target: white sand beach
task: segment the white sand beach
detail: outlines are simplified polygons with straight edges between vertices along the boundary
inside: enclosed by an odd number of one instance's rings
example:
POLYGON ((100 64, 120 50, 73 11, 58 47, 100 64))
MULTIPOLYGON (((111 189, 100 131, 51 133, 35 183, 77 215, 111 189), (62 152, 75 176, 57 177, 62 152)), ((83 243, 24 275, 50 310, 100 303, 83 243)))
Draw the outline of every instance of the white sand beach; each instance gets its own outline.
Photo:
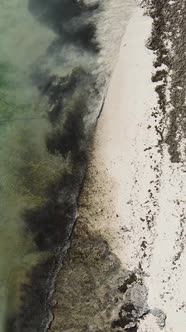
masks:
POLYGON ((185 233, 184 207, 185 203, 185 173, 178 165, 170 163, 166 145, 160 148, 159 141, 161 136, 158 130, 158 125, 162 115, 158 111, 158 96, 155 90, 156 84, 151 81, 152 74, 155 70, 153 63, 155 56, 152 51, 146 47, 146 43, 151 34, 152 24, 151 18, 145 15, 143 9, 139 8, 135 9, 122 42, 118 61, 110 83, 104 107, 100 118, 98 122, 91 162, 89 166, 88 173, 91 178, 91 186, 85 182, 85 188, 91 198, 91 204, 87 213, 87 221, 91 230, 98 232, 109 244, 113 252, 120 260, 125 269, 133 271, 141 277, 147 289, 148 295, 147 299, 149 311, 139 323, 138 332, 157 332, 162 330, 166 332, 184 332, 186 327, 186 289, 185 285, 186 275, 186 254, 184 249, 185 233))
MULTIPOLYGON (((136 238, 140 236, 141 228, 141 223, 137 221, 135 214, 134 207, 138 204, 140 205, 146 198, 149 182, 154 175, 150 167, 151 161, 143 150, 148 146, 156 144, 157 140, 155 135, 147 128, 151 119, 151 111, 156 105, 156 95, 153 84, 151 82, 151 74, 153 70, 153 54, 145 46, 146 41, 151 32, 151 20, 148 16, 143 16, 143 10, 138 8, 135 11, 130 21, 125 35, 121 45, 120 53, 114 73, 111 80, 102 114, 99 120, 96 133, 91 167, 97 169, 95 180, 97 183, 99 191, 95 198, 97 209, 103 209, 102 213, 99 217, 99 223, 94 223, 92 226, 100 229, 106 238, 112 245, 114 251, 125 265, 131 269, 136 268, 136 253, 139 253, 139 249, 136 245, 140 246, 141 240, 136 238), (129 238, 132 234, 125 231, 130 229, 130 231, 132 226, 135 238, 135 248, 129 238), (124 226, 124 232, 120 229, 124 226), (131 252, 128 257, 127 252, 131 252)), ((137 266, 140 260, 140 256, 137 263, 137 266)))

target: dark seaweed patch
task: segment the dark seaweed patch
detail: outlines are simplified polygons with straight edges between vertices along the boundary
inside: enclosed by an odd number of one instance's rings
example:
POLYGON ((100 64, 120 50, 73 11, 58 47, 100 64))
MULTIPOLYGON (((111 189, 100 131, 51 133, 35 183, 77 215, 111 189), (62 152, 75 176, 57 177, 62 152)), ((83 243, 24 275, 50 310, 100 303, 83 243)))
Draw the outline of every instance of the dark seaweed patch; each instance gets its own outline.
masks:
POLYGON ((32 79, 33 81, 36 85, 40 92, 48 97, 51 104, 55 103, 59 98, 64 96, 68 92, 72 93, 77 86, 77 85, 81 78, 84 73, 83 69, 78 67, 73 70, 71 74, 66 76, 62 77, 55 75, 50 75, 49 72, 40 70, 37 66, 36 66, 35 70, 33 67, 32 75, 32 79))
MULTIPOLYGON (((94 11, 98 9, 99 5, 99 1, 95 1, 92 5, 85 5, 82 1, 70 0, 29 0, 29 8, 32 14, 38 19, 42 22, 46 24, 51 26, 56 32, 60 32, 63 27, 63 30, 67 23, 70 23, 72 23, 73 18, 79 18, 83 14, 90 14, 94 11)), ((71 25, 69 24, 69 29, 71 25)))
POLYGON ((55 272, 57 261, 55 256, 53 254, 41 264, 38 264, 32 272, 30 278, 30 283, 22 285, 22 305, 17 315, 11 316, 7 315, 7 318, 5 328, 5 332, 39 332, 43 331, 47 323, 47 319, 46 318, 50 309, 50 305, 49 301, 51 280, 55 272))
POLYGON ((69 151, 74 159, 78 159, 78 157, 83 150, 83 142, 85 142, 84 125, 83 118, 86 108, 86 104, 82 101, 78 101, 74 106, 74 110, 68 113, 63 123, 62 128, 58 127, 47 137, 47 147, 50 153, 59 153, 66 157, 69 151))
POLYGON ((74 68, 71 73, 67 75, 62 77, 55 75, 50 75, 48 72, 40 70, 36 67, 32 73, 32 79, 41 93, 43 95, 47 97, 48 102, 50 106, 48 113, 48 117, 51 123, 55 125, 59 119, 65 107, 69 108, 70 101, 75 101, 71 103, 71 114, 75 107, 79 116, 81 112, 84 116, 87 108, 86 104, 85 97, 87 98, 89 92, 87 87, 94 87, 95 83, 95 79, 82 68, 78 67, 74 68), (81 96, 84 89, 83 97, 77 97, 77 90, 81 96), (73 96, 76 92, 76 97, 74 98, 73 96))
POLYGON ((78 16, 81 15, 82 10, 80 5, 78 1, 70 0, 58 0, 54 1, 50 0, 29 0, 29 8, 32 14, 38 19, 42 22, 46 24, 51 26, 54 30, 59 32, 64 24, 69 21, 73 18, 78 16))
POLYGON ((38 20, 47 25, 57 33, 61 37, 63 44, 67 44, 71 43, 75 44, 79 44, 80 47, 83 47, 88 50, 92 50, 97 52, 99 49, 98 45, 95 39, 95 33, 96 29, 95 24, 91 22, 87 23, 86 22, 91 12, 97 10, 99 6, 99 2, 95 2, 92 6, 86 6, 82 1, 64 0, 51 1, 51 0, 46 1, 40 0, 41 1, 29 0, 29 8, 31 12, 38 20))
POLYGON ((66 34, 65 39, 65 41, 71 42, 74 44, 80 45, 79 46, 91 51, 98 52, 100 50, 98 42, 96 40, 96 28, 94 24, 93 23, 89 23, 84 25, 75 31, 70 33, 66 34))
POLYGON ((137 323, 137 317, 138 315, 136 310, 133 304, 126 304, 121 307, 119 314, 119 319, 112 322, 112 328, 119 328, 117 327, 125 328, 126 331, 130 331, 130 332, 134 331, 135 332, 138 330, 137 323))
POLYGON ((40 208, 33 210, 28 210, 24 212, 24 219, 29 231, 31 231, 36 244, 39 250, 51 250, 59 246, 62 246, 67 237, 68 239, 70 225, 72 222, 74 215, 74 211, 76 207, 76 196, 73 196, 73 192, 76 190, 77 192, 77 179, 72 175, 65 175, 61 180, 60 185, 59 183, 53 188, 51 190, 47 204, 46 204, 40 208))
POLYGON ((133 273, 130 275, 129 276, 119 288, 118 288, 121 293, 125 293, 127 291, 128 287, 129 286, 133 283, 137 281, 137 276, 133 273))

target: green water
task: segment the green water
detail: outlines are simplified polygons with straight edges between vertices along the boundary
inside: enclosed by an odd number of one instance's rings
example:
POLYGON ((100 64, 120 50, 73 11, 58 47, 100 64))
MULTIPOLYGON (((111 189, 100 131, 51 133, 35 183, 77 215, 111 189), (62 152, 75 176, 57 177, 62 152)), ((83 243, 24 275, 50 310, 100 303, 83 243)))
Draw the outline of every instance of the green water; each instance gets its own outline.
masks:
POLYGON ((7 314, 10 315, 19 310, 20 298, 20 284, 27 282, 27 272, 43 257, 37 251, 30 234, 25 228, 21 216, 22 211, 27 207, 33 208, 45 204, 47 185, 56 179, 64 169, 65 163, 61 157, 49 155, 45 145, 45 136, 51 129, 46 117, 46 113, 48 109, 47 100, 41 97, 30 78, 31 68, 37 59, 44 54, 47 48, 55 37, 53 32, 40 24, 32 17, 28 10, 28 4, 26 0, 1 0, 0 5, 0 193, 1 197, 0 202, 0 332, 4 332, 4 320, 7 314))

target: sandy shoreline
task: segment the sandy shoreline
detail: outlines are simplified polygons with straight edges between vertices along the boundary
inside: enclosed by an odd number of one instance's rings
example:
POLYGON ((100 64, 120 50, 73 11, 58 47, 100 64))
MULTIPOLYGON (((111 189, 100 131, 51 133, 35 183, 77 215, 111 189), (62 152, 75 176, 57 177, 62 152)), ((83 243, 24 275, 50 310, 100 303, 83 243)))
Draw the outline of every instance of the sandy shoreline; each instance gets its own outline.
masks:
MULTIPOLYGON (((151 79, 156 73, 154 66, 156 55, 144 45, 151 36, 152 24, 151 18, 143 15, 143 10, 138 8, 130 21, 121 47, 119 60, 112 78, 105 104, 98 126, 95 141, 92 165, 93 188, 90 189, 93 205, 94 217, 88 213, 89 226, 97 231, 109 244, 113 253, 118 257, 124 269, 133 271, 142 279, 147 292, 147 300, 148 312, 138 326, 138 331, 169 331, 183 332, 186 326, 185 309, 185 291, 183 287, 186 275, 184 242, 185 236, 185 184, 184 165, 172 164, 167 150, 167 146, 162 144, 163 135, 161 131, 163 119, 160 104, 158 100, 157 85, 161 86, 162 82, 153 83, 151 79)), ((169 71, 164 63, 158 70, 169 71)), ((166 107, 167 113, 171 106, 167 104, 166 107)), ((169 94, 167 82, 167 95, 169 94)))
MULTIPOLYGON (((54 320, 51 331, 58 331, 60 326, 64 326, 64 330, 80 332, 83 328, 87 331, 106 331, 118 328, 125 327, 130 331, 137 331, 141 321, 149 312, 147 301, 147 290, 142 279, 142 271, 139 265, 142 257, 135 254, 141 250, 142 242, 141 236, 142 225, 136 222, 134 211, 130 208, 132 183, 136 178, 135 173, 142 170, 143 176, 142 181, 146 181, 146 175, 143 169, 146 159, 141 165, 141 153, 144 149, 144 127, 148 133, 149 140, 151 140, 151 134, 148 128, 149 110, 152 106, 152 99, 156 101, 154 89, 151 83, 152 59, 152 52, 145 47, 146 41, 151 31, 151 19, 144 15, 144 10, 136 7, 127 27, 126 33, 122 42, 118 62, 112 77, 102 113, 98 122, 92 154, 80 202, 80 215, 76 227, 68 257, 58 279, 56 293, 56 305, 54 309, 54 320)), ((162 312, 158 311, 159 319, 161 325, 164 318, 162 312)), ((133 197, 138 205, 137 193, 132 193, 133 197)), ((145 144, 149 143, 145 136, 145 144)), ((151 178, 151 173, 147 179, 151 178)))
MULTIPOLYGON (((185 171, 184 164, 172 164, 162 129, 168 132, 167 118, 171 109, 170 94, 170 79, 163 77, 170 71, 161 55, 149 45, 155 43, 152 30, 152 20, 149 15, 144 15, 144 9, 136 7, 130 20, 122 42, 118 61, 110 83, 103 110, 97 128, 90 162, 80 201, 80 214, 67 260, 58 281, 56 295, 57 306, 53 313, 55 317, 52 332, 58 331, 59 326, 64 326, 64 331, 101 331, 160 332, 184 332, 186 327, 185 308, 186 289, 183 287, 186 275, 184 242, 185 238, 185 171), (68 323, 63 316, 63 309, 69 318, 68 323), (168 113, 165 118, 165 107, 168 113)), ((156 13, 163 15, 157 4, 156 13)), ((170 45, 166 39, 165 44, 170 45)), ((181 149, 183 155, 183 145, 181 149)))
MULTIPOLYGON (((156 137, 151 136, 151 131, 147 128, 150 123, 150 110, 156 105, 157 99, 151 80, 151 75, 153 68, 153 54, 144 46, 151 31, 151 20, 148 16, 143 16, 143 9, 136 9, 128 26, 127 31, 122 42, 119 59, 112 77, 102 114, 99 120, 96 133, 92 159, 90 168, 93 169, 94 184, 93 197, 95 205, 93 209, 96 213, 101 210, 98 221, 91 221, 91 226, 99 230, 110 244, 113 244, 113 250, 126 267, 132 268, 133 264, 130 258, 126 256, 127 251, 131 252, 136 249, 130 246, 130 241, 126 244, 127 238, 123 242, 123 237, 132 226, 131 219, 133 219, 131 205, 137 193, 132 193, 134 186, 134 181, 143 181, 143 185, 140 194, 140 200, 144 199, 145 191, 149 178, 152 179, 153 174, 150 174, 150 164, 148 169, 143 168, 149 159, 144 152, 144 148, 151 144, 156 144, 156 137), (141 179, 137 179, 136 172, 141 172, 141 179)), ((140 184, 136 186, 139 190, 140 184)))

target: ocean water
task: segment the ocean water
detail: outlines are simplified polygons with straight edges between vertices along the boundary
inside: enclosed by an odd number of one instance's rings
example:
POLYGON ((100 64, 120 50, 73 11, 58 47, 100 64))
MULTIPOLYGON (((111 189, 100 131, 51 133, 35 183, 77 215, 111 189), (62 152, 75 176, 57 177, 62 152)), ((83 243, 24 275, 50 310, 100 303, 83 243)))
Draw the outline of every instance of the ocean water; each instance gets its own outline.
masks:
POLYGON ((55 272, 54 261, 66 244, 72 231, 76 213, 79 190, 85 171, 89 143, 104 96, 110 75, 117 57, 123 32, 135 1, 113 0, 92 1, 60 0, 1 0, 0 7, 0 176, 0 332, 44 331, 49 314, 46 302, 50 297, 44 287, 50 285, 49 271, 55 272), (39 282, 37 275, 42 276, 39 282), (40 314, 45 310, 45 316, 40 314))

